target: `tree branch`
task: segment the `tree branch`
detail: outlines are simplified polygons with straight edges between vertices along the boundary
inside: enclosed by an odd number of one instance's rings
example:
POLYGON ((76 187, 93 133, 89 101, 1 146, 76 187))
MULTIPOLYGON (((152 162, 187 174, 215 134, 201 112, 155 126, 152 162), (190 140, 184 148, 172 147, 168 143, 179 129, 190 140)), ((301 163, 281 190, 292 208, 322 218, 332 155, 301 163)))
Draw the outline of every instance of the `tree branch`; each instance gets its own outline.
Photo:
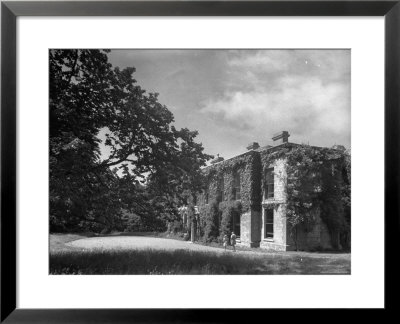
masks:
POLYGON ((70 83, 72 78, 75 72, 76 67, 79 55, 79 53, 78 55, 79 50, 76 50, 75 59, 74 58, 73 68, 72 66, 71 71, 68 78, 67 84, 66 88, 70 83))

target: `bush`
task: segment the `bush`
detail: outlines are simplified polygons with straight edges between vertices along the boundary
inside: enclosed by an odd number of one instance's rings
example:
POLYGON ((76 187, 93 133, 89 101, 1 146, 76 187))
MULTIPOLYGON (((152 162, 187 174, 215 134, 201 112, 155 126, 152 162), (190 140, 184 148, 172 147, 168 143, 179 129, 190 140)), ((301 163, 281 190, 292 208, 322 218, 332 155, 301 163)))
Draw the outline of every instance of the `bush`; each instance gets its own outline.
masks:
POLYGON ((104 228, 100 233, 100 234, 105 235, 106 234, 110 234, 111 232, 112 231, 108 228, 104 228))
POLYGON ((168 231, 173 233, 176 234, 179 232, 182 232, 183 228, 183 226, 181 222, 177 220, 173 220, 175 221, 169 223, 168 230, 168 231))
POLYGON ((166 222, 163 220, 153 215, 146 217, 137 215, 137 214, 126 211, 124 211, 123 219, 124 227, 121 231, 134 232, 162 232, 167 230, 166 222))

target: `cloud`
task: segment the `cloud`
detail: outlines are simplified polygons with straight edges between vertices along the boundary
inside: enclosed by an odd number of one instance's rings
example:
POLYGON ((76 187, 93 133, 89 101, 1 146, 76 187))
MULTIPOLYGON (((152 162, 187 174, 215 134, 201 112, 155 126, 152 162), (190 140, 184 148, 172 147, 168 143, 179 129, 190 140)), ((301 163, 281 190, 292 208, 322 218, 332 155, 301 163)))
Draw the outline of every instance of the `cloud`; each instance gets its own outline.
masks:
POLYGON ((210 98, 202 103, 201 111, 224 123, 226 127, 235 129, 245 137, 251 133, 253 138, 258 136, 264 143, 273 133, 283 130, 289 130, 295 142, 309 142, 314 145, 323 144, 334 138, 336 143, 341 141, 349 147, 350 140, 350 58, 347 51, 284 51, 235 52, 227 64, 231 69, 230 73, 231 77, 227 83, 224 93, 216 98, 210 98))
POLYGON ((260 76, 264 74, 272 75, 286 73, 293 75, 302 75, 306 74, 309 78, 317 76, 325 80, 345 79, 350 76, 350 50, 260 50, 258 51, 240 51, 232 52, 232 56, 227 63, 231 68, 235 68, 239 71, 246 71, 260 76))
MULTIPOLYGON (((350 95, 348 85, 335 82, 324 82, 320 79, 287 75, 275 80, 273 86, 262 88, 257 86, 251 91, 227 91, 222 98, 215 100, 209 100, 203 103, 202 112, 225 122, 225 126, 234 128, 246 135, 250 131, 256 134, 264 141, 274 133, 283 130, 288 130, 297 141, 310 141, 323 137, 330 137, 345 140, 346 135, 350 136, 350 95)), ((313 143, 318 144, 318 140, 313 143)))
POLYGON ((273 50, 268 52, 268 54, 264 51, 257 51, 249 55, 248 51, 244 52, 238 52, 227 64, 232 67, 247 68, 254 70, 260 71, 282 71, 286 70, 291 65, 292 58, 288 52, 289 51, 273 50))
POLYGON ((160 92, 160 102, 168 106, 175 116, 176 126, 199 130, 199 141, 203 141, 207 152, 213 154, 220 153, 226 158, 242 152, 250 141, 258 141, 261 145, 270 144, 272 133, 287 129, 291 134, 290 140, 297 143, 308 142, 313 145, 330 146, 336 143, 350 146, 350 50, 238 50, 149 50, 111 51, 112 64, 119 66, 135 66, 137 70, 134 76, 145 90, 160 92))

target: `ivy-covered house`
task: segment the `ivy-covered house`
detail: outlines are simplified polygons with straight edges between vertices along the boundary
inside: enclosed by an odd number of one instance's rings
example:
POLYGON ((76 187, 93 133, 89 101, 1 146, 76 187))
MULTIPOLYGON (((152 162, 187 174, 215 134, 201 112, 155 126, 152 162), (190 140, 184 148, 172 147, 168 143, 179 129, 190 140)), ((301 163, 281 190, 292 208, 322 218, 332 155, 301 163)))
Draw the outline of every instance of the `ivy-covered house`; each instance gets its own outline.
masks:
POLYGON ((343 147, 325 148, 289 143, 289 133, 285 131, 273 136, 273 146, 260 147, 257 143, 251 143, 244 153, 226 160, 220 157, 213 160, 212 164, 204 169, 206 180, 206 188, 197 200, 200 216, 200 226, 204 240, 211 240, 234 231, 241 245, 281 251, 293 250, 338 249, 350 247, 350 157, 343 147))

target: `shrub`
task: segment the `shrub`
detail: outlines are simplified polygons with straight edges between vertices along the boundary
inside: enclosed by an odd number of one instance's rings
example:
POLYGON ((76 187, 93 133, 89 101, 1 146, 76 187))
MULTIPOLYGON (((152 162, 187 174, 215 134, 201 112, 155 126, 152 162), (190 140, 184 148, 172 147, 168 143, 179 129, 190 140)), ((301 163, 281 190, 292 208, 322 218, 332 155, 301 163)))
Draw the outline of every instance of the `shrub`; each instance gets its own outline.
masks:
POLYGON ((111 230, 110 229, 106 227, 106 228, 103 229, 100 233, 100 234, 105 235, 106 234, 110 234, 111 232, 111 230))
POLYGON ((177 220, 173 220, 175 221, 169 223, 168 227, 168 231, 171 232, 173 232, 175 234, 179 232, 182 232, 183 228, 183 226, 181 222, 177 220))

